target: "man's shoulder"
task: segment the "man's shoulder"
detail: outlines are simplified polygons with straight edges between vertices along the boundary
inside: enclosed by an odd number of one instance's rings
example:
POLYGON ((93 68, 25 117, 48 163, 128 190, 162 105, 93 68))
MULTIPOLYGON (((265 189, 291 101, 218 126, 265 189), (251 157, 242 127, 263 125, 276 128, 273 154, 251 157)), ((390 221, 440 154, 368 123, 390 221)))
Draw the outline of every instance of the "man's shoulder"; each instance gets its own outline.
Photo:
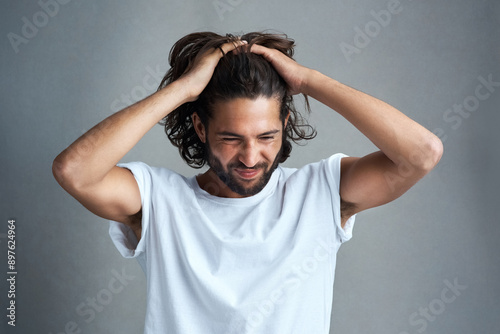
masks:
POLYGON ((179 184, 188 184, 188 178, 177 172, 171 169, 164 167, 156 166, 152 166, 144 162, 140 161, 133 161, 131 162, 120 163, 116 166, 129 169, 133 173, 136 178, 140 178, 147 181, 160 183, 163 182, 179 184))
POLYGON ((299 169, 290 167, 279 166, 277 169, 281 178, 287 179, 292 175, 299 169))
POLYGON ((336 170, 340 168, 340 162, 342 158, 347 157, 347 155, 340 153, 336 153, 326 158, 316 161, 310 162, 298 168, 293 168, 280 166, 284 176, 287 178, 292 175, 296 174, 301 175, 307 175, 316 172, 320 170, 336 170))

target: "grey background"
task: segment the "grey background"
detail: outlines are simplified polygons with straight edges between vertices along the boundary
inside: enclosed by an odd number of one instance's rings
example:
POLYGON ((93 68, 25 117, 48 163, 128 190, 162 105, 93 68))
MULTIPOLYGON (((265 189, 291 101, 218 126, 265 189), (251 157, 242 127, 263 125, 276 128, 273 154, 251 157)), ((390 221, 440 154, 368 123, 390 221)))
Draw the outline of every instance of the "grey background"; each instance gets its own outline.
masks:
MULTIPOLYGON (((341 247, 338 258, 332 319, 332 333, 500 333, 500 294, 498 194, 499 138, 498 133, 500 86, 467 117, 447 110, 472 99, 481 76, 500 82, 500 2, 492 0, 435 2, 428 0, 400 0, 399 12, 377 29, 372 11, 386 10, 390 1, 306 1, 220 0, 228 11, 218 13, 213 1, 71 1, 48 10, 51 15, 38 13, 43 10, 36 1, 3 1, 1 17, 1 151, 0 296, 2 333, 142 333, 144 320, 146 287, 144 275, 135 260, 123 260, 108 238, 108 222, 90 213, 61 189, 51 175, 51 164, 56 155, 87 130, 118 109, 153 92, 160 79, 150 73, 167 71, 167 55, 174 42, 190 32, 208 30, 224 34, 270 29, 284 32, 296 40, 296 61, 390 103, 432 131, 439 131, 445 146, 444 158, 433 172, 401 198, 385 206, 358 214, 353 239, 341 247), (16 219, 17 283, 16 287, 17 327, 7 326, 7 219, 16 219), (372 31, 369 43, 347 58, 341 50, 342 43, 355 44, 356 26, 363 30, 367 24, 372 31), (38 31, 15 48, 9 40, 9 32, 22 36, 26 20, 39 23, 38 31), (463 286, 452 302, 443 303, 446 281, 463 286), (120 285, 115 282, 116 271, 128 276, 120 285), (92 299, 98 300, 94 318, 89 310, 92 299)), ((298 167, 338 152, 360 157, 376 148, 335 112, 314 101, 310 120, 318 129, 318 138, 303 147, 296 147, 286 165, 298 167)), ((185 166, 158 126, 152 129, 122 161, 140 160, 156 166, 165 166, 189 176, 199 172, 185 166)))

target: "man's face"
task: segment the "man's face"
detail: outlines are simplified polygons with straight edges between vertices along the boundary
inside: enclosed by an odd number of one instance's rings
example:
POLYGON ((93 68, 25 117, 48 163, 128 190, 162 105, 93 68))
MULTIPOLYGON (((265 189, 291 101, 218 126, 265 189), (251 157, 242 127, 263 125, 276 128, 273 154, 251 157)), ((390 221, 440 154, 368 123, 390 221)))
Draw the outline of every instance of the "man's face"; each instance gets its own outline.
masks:
POLYGON ((244 197, 254 195, 261 191, 268 182, 280 159, 283 135, 283 125, 280 119, 280 102, 273 98, 259 97, 255 99, 241 98, 216 103, 214 107, 213 116, 209 121, 207 132, 203 127, 200 137, 204 136, 207 149, 207 159, 211 172, 216 174, 221 187, 219 194, 225 197, 244 197))

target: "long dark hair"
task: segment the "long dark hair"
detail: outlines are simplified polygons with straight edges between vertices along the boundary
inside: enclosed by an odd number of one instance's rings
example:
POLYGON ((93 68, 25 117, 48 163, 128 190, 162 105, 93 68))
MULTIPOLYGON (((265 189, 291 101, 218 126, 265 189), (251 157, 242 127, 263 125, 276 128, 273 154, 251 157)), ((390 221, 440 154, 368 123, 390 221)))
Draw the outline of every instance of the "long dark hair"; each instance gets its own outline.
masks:
MULTIPOLYGON (((165 132, 172 144, 178 148, 182 157, 191 167, 200 168, 206 164, 206 153, 205 144, 200 141, 193 127, 191 116, 196 111, 206 128, 213 111, 213 106, 216 101, 226 101, 236 98, 256 98, 260 96, 276 98, 281 102, 280 118, 283 123, 289 112, 290 114, 283 136, 282 156, 279 162, 284 162, 290 155, 292 148, 290 140, 297 143, 303 140, 308 140, 316 137, 316 132, 296 110, 294 105, 293 98, 287 91, 287 84, 268 61, 259 55, 247 51, 236 54, 231 52, 221 58, 210 81, 197 100, 181 105, 166 116, 159 124, 164 125, 165 132)), ((169 58, 170 68, 159 85, 158 91, 178 79, 183 73, 190 70, 197 55, 228 42, 235 42, 239 37, 229 34, 223 36, 210 32, 199 32, 187 35, 176 42, 170 51, 169 58)), ((247 40, 249 47, 254 44, 276 49, 293 59, 294 48, 294 40, 290 39, 284 34, 276 34, 260 32, 253 32, 240 36, 241 40, 247 40)), ((306 95, 304 95, 307 112, 310 112, 310 106, 306 95)))

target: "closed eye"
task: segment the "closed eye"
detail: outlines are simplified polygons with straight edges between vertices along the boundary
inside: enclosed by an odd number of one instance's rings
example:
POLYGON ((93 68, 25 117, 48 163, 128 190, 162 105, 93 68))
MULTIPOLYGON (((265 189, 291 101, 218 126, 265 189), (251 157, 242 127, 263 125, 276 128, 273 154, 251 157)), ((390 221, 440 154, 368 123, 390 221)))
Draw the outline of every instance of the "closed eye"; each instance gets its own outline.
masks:
POLYGON ((239 140, 239 138, 229 137, 225 137, 221 139, 225 142, 234 142, 238 140, 239 140))

